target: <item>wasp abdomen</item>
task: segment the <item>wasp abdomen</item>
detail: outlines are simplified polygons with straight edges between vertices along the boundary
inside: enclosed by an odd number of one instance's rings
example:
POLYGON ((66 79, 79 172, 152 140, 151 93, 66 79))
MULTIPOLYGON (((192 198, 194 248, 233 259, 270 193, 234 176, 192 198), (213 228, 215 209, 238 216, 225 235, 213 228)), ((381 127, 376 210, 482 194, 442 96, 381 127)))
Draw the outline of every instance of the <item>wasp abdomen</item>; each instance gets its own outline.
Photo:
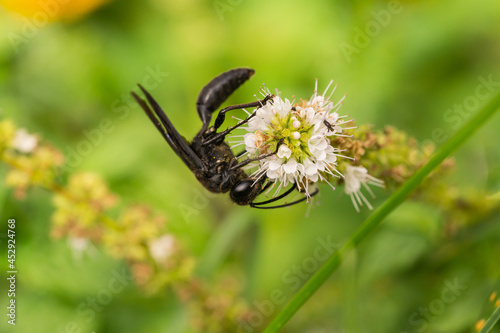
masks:
POLYGON ((221 74, 208 83, 202 90, 199 95, 197 101, 197 110, 201 119, 204 125, 210 122, 212 112, 218 109, 219 107, 236 89, 253 75, 255 71, 253 69, 245 68, 237 68, 221 74))

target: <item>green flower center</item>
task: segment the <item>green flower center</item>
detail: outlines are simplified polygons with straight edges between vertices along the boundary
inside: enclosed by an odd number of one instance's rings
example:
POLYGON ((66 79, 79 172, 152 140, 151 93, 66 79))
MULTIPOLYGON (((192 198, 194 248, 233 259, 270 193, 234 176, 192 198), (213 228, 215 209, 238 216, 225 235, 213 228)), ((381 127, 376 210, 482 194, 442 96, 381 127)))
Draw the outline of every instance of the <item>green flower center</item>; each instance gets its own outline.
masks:
MULTIPOLYGON (((314 125, 306 125, 304 119, 300 118, 298 114, 288 113, 286 117, 282 117, 277 113, 272 120, 268 129, 264 133, 268 139, 264 144, 269 152, 275 151, 278 143, 283 138, 283 143, 291 150, 291 154, 290 158, 294 157, 297 162, 301 163, 307 157, 312 155, 310 151, 309 152, 308 142, 311 137, 314 125), (297 129, 293 125, 295 121, 300 121, 300 125, 297 129), (295 132, 299 132, 300 136, 297 140, 294 136, 295 132)), ((284 158, 286 162, 288 159, 284 158)))

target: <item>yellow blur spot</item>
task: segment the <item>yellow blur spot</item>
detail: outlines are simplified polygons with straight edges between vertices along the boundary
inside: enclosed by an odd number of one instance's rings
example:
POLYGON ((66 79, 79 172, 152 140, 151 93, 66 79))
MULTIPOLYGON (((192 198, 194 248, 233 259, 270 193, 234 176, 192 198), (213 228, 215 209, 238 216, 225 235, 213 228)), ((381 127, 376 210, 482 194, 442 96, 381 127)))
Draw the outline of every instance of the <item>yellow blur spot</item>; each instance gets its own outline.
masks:
POLYGON ((496 295, 496 292, 493 292, 490 296, 489 300, 492 301, 494 301, 496 297, 497 293, 496 295))
POLYGON ((500 299, 495 302, 495 306, 498 307, 500 306, 500 299))
POLYGON ((476 330, 478 331, 482 329, 485 324, 485 321, 486 320, 482 319, 478 321, 475 325, 476 330))
POLYGON ((39 22, 44 21, 48 22, 61 21, 68 21, 77 19, 90 12, 109 1, 110 0, 0 0, 0 5, 8 10, 22 15, 28 18, 39 22))

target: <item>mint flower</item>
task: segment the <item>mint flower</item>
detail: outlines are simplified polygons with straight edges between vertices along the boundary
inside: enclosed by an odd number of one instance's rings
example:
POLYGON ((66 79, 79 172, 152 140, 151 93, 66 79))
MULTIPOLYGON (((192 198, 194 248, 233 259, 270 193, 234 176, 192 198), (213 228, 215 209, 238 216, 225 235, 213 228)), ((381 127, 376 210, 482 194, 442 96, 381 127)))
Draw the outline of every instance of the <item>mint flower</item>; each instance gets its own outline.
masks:
POLYGON ((348 165, 344 173, 345 177, 345 193, 350 196, 355 209, 359 212, 359 208, 358 204, 362 207, 364 202, 371 211, 373 208, 361 191, 361 186, 363 186, 374 199, 376 197, 368 185, 371 185, 379 187, 384 187, 384 182, 368 174, 367 169, 361 166, 352 166, 348 165))
MULTIPOLYGON (((326 178, 335 177, 339 178, 344 176, 337 170, 337 159, 341 157, 350 158, 339 154, 343 150, 333 147, 329 137, 334 136, 353 136, 341 134, 345 128, 341 126, 353 120, 344 120, 345 116, 340 116, 338 112, 345 96, 335 104, 329 99, 335 90, 335 87, 329 96, 325 97, 333 81, 328 86, 323 94, 317 94, 317 80, 315 90, 311 98, 294 104, 287 99, 283 99, 278 91, 276 96, 268 103, 255 111, 255 116, 250 119, 246 128, 249 133, 243 135, 243 141, 238 144, 245 144, 246 152, 250 157, 256 157, 274 152, 278 148, 277 153, 258 162, 258 170, 251 175, 257 180, 265 176, 271 181, 280 185, 274 196, 278 195, 280 189, 290 184, 296 184, 297 188, 307 196, 310 197, 309 185, 322 180, 334 188, 326 178)), ((262 89, 266 95, 270 95, 269 89, 262 89)))

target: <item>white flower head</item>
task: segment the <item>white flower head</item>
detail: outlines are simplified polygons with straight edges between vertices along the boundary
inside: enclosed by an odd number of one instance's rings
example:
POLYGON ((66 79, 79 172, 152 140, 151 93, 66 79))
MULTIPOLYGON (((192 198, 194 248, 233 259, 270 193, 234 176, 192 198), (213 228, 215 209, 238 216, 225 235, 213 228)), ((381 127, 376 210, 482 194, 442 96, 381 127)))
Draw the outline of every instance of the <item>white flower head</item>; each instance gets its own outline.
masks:
POLYGON ((67 239, 67 243, 71 250, 72 251, 73 259, 77 261, 82 259, 84 253, 88 253, 90 256, 94 256, 99 253, 93 244, 88 238, 82 237, 70 237, 67 239))
POLYGON ((149 251, 152 257, 159 263, 164 262, 175 252, 176 242, 175 237, 169 234, 166 234, 149 242, 149 251))
POLYGON ((384 187, 384 182, 368 174, 368 170, 361 166, 352 166, 348 165, 344 173, 345 177, 345 193, 350 196, 356 211, 360 212, 358 204, 362 207, 364 202, 371 211, 373 208, 367 199, 360 190, 362 185, 372 197, 372 198, 376 198, 373 192, 368 185, 371 185, 379 187, 384 187))
MULTIPOLYGON (((335 104, 329 99, 335 90, 335 87, 327 98, 327 93, 333 81, 328 85, 323 94, 317 94, 317 79, 313 96, 308 100, 302 100, 298 103, 290 102, 287 98, 283 99, 278 91, 276 95, 263 106, 257 109, 251 117, 246 128, 248 133, 243 136, 243 142, 250 157, 256 157, 277 151, 274 155, 261 159, 258 163, 258 170, 251 175, 257 179, 266 176, 270 181, 280 185, 274 196, 278 195, 279 189, 293 183, 310 198, 309 185, 320 180, 327 182, 327 174, 333 177, 344 177, 337 169, 337 157, 346 157, 339 154, 341 150, 332 146, 330 136, 334 135, 351 137, 351 135, 342 134, 342 125, 353 120, 344 120, 345 116, 339 116, 338 111, 345 97, 335 104)), ((268 89, 263 89, 264 95, 272 95, 268 89)))
POLYGON ((12 143, 13 148, 23 153, 29 153, 33 151, 36 147, 38 143, 37 137, 34 135, 29 134, 25 129, 20 129, 16 131, 14 139, 12 143))

